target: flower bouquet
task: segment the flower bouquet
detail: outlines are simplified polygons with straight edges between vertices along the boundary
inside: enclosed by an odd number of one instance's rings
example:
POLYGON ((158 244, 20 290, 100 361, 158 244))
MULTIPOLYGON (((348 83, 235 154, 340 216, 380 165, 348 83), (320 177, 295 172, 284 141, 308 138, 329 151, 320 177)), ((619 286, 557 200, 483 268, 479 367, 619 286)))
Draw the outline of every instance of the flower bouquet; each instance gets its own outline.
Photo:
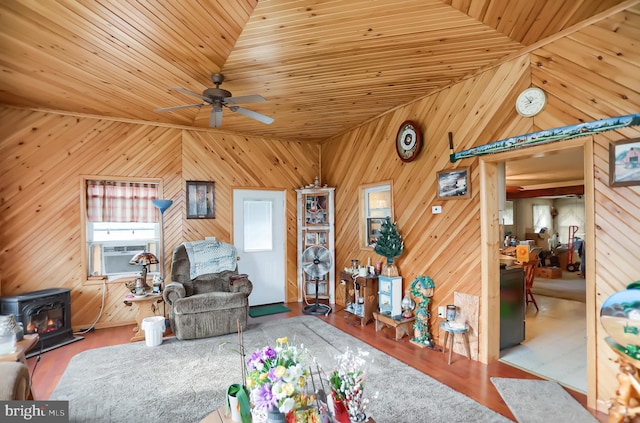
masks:
POLYGON ((270 412, 279 412, 286 416, 288 422, 304 423, 309 422, 319 422, 319 411, 311 405, 316 401, 314 395, 307 395, 307 382, 311 373, 303 367, 303 359, 307 358, 308 353, 303 347, 290 344, 287 337, 276 339, 276 347, 267 346, 251 354, 247 361, 247 370, 246 385, 249 390, 251 403, 254 409, 270 412), (299 411, 306 411, 304 414, 299 411))
MULTIPOLYGON (((341 422, 363 422, 368 420, 365 413, 366 406, 370 400, 364 396, 364 386, 365 378, 367 373, 365 369, 367 362, 365 359, 369 353, 358 349, 357 354, 348 348, 344 353, 336 356, 337 368, 330 374, 329 381, 332 391, 332 397, 335 403, 334 412, 337 420, 341 422), (340 402, 344 404, 348 416, 342 416, 339 411, 341 408, 340 402)), ((373 397, 377 397, 377 391, 373 397)))

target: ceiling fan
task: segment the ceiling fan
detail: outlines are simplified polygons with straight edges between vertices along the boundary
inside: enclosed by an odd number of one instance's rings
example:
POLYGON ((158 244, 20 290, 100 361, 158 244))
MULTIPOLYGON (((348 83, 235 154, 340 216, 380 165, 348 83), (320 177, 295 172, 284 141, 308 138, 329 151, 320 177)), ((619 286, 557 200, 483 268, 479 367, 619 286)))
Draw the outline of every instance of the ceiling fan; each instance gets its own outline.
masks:
POLYGON ((219 73, 211 75, 211 80, 215 84, 215 88, 207 88, 201 94, 179 87, 170 87, 170 89, 189 95, 196 97, 204 101, 204 103, 199 103, 156 109, 155 112, 166 112, 185 108, 194 107, 212 106, 209 123, 209 127, 219 127, 222 123, 222 111, 223 107, 251 118, 266 124, 271 124, 274 120, 273 118, 235 105, 244 103, 261 102, 267 101, 261 95, 255 94, 233 97, 230 91, 219 88, 224 80, 224 76, 219 73))

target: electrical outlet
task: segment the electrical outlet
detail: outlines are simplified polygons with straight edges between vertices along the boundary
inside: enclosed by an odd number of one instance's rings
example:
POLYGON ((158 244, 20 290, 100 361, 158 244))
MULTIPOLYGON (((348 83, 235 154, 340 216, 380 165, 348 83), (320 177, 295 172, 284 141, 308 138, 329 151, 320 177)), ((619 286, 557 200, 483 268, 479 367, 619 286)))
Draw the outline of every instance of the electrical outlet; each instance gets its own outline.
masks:
POLYGON ((442 213, 442 206, 432 206, 432 214, 438 214, 442 213))
POLYGON ((439 306, 438 309, 438 317, 441 318, 445 318, 446 316, 446 307, 444 306, 439 306))

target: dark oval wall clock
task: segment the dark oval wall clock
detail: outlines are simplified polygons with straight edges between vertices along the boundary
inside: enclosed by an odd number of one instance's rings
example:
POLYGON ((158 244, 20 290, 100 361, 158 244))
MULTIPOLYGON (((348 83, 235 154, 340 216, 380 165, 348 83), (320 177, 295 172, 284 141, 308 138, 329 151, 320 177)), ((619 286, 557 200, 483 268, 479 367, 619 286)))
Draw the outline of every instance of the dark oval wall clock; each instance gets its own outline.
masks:
POLYGON ((401 124, 396 137, 396 148, 399 158, 404 162, 411 162, 416 158, 422 146, 422 135, 418 126, 412 121, 407 120, 401 124))

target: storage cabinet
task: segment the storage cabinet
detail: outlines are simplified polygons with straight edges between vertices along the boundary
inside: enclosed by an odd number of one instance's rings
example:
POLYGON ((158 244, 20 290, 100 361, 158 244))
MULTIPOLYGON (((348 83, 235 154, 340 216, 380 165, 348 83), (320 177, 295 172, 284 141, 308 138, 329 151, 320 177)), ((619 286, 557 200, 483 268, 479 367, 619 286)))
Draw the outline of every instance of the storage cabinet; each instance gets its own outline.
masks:
POLYGON ((378 285, 379 289, 378 294, 378 305, 381 314, 393 317, 400 316, 402 313, 401 305, 402 297, 402 277, 400 276, 395 277, 379 276, 378 279, 378 285))
POLYGON ((334 214, 334 187, 317 187, 313 188, 297 189, 297 223, 298 233, 297 246, 298 268, 298 302, 302 301, 303 297, 309 302, 314 302, 317 289, 319 299, 328 300, 330 304, 335 304, 335 277, 334 214), (302 265, 302 254, 309 247, 315 245, 325 247, 331 252, 332 264, 328 273, 317 281, 304 271, 302 265))
POLYGON ((364 326, 374 320, 373 314, 378 306, 378 277, 374 275, 370 275, 365 277, 359 276, 354 277, 349 273, 343 272, 339 275, 345 283, 345 297, 346 303, 344 311, 344 317, 357 325, 364 326))
POLYGON ((526 313, 525 292, 524 272, 522 268, 513 268, 509 269, 500 270, 500 350, 520 344, 525 338, 525 317, 526 313))

